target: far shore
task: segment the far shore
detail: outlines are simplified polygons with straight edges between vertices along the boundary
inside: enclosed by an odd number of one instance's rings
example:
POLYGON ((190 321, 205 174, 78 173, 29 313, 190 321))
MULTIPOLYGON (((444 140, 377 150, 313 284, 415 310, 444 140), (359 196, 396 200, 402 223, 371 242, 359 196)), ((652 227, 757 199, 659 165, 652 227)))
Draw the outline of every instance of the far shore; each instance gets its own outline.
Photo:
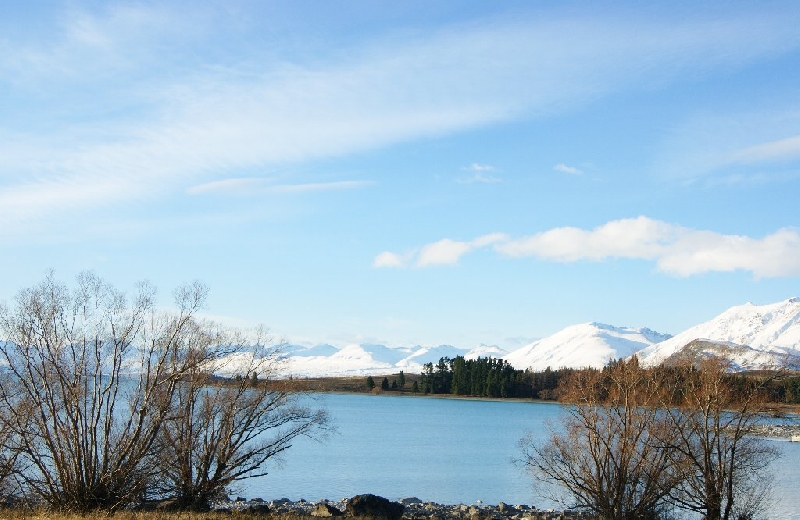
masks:
MULTIPOLYGON (((419 381, 419 374, 404 374, 407 382, 404 388, 395 390, 382 390, 377 386, 371 390, 367 388, 365 383, 367 375, 357 376, 300 377, 295 375, 291 380, 297 390, 328 394, 367 395, 402 397, 432 398, 496 402, 513 402, 562 404, 566 405, 572 403, 552 399, 508 397, 492 397, 446 394, 436 394, 411 391, 411 386, 415 380, 419 381)), ((785 416, 800 418, 800 405, 783 403, 769 403, 765 413, 777 418, 785 416)), ((391 374, 370 374, 376 382, 385 377, 390 380, 398 378, 398 373, 391 374)))

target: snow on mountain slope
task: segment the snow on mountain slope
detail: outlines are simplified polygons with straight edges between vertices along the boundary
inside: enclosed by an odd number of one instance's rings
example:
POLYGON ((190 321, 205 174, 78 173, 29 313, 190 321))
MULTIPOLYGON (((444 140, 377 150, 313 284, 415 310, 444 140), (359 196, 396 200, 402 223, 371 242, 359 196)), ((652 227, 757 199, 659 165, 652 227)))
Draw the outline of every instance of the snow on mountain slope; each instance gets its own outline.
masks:
POLYGON ((340 349, 328 344, 322 344, 311 347, 296 345, 288 345, 281 348, 282 354, 286 357, 299 357, 322 356, 329 356, 335 354, 340 349))
POLYGON ((441 345, 436 347, 416 347, 413 353, 400 361, 396 365, 398 369, 402 369, 408 372, 413 371, 421 372, 423 364, 430 363, 436 364, 440 358, 445 357, 453 358, 457 356, 465 356, 466 350, 447 345, 441 345))
POLYGON ((420 373, 425 363, 437 363, 441 357, 449 357, 464 356, 468 351, 447 345, 435 347, 401 347, 393 348, 382 345, 362 344, 352 344, 339 349, 327 345, 291 351, 285 356, 288 362, 285 372, 294 376, 307 377, 334 376, 385 375, 403 370, 408 373, 420 373))
POLYGON ((728 342, 720 342, 696 339, 666 358, 663 363, 667 365, 693 363, 702 358, 711 357, 723 358, 730 362, 730 370, 736 372, 761 369, 779 366, 781 361, 774 353, 755 349, 745 345, 739 345, 728 342))
POLYGON ((712 343, 720 343, 748 348, 739 350, 733 362, 745 368, 754 368, 765 364, 770 365, 780 364, 789 356, 800 356, 800 298, 793 298, 779 303, 758 306, 751 303, 731 308, 711 320, 693 327, 667 340, 643 349, 637 354, 643 365, 650 366, 661 363, 677 353, 694 340, 702 340, 712 343), (764 352, 770 356, 764 357, 764 352))
POLYGON ((598 323, 587 323, 568 327, 553 335, 527 345, 508 354, 504 359, 517 369, 530 368, 535 371, 540 371, 549 367, 553 369, 563 368, 602 367, 611 359, 627 357, 640 350, 670 337, 647 329, 621 328, 598 323))
POLYGON ((454 358, 459 355, 471 359, 479 357, 504 357, 508 352, 496 346, 481 345, 470 350, 463 349, 448 345, 441 345, 433 347, 401 347, 393 348, 382 345, 360 344, 352 344, 339 349, 326 344, 313 347, 290 346, 284 349, 284 357, 287 361, 286 375, 304 377, 337 376, 384 375, 401 371, 408 373, 421 373, 426 362, 435 364, 443 357, 454 358))
POLYGON ((509 352, 495 345, 486 345, 482 344, 462 355, 467 359, 488 358, 496 358, 505 359, 509 352))

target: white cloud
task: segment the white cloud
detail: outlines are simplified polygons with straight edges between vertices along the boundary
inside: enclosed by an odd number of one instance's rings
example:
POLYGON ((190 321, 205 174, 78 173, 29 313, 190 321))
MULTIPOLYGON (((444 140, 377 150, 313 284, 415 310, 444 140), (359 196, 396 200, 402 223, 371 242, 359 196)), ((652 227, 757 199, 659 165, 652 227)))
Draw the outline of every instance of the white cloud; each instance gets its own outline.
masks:
POLYGON ((483 235, 471 241, 472 248, 481 248, 508 240, 508 236, 503 233, 493 233, 489 234, 483 235))
POLYGON ((476 172, 475 174, 469 177, 459 179, 458 182, 464 184, 482 183, 485 184, 495 184, 503 182, 499 177, 488 175, 482 172, 476 172))
POLYGON ((760 239, 744 236, 719 234, 701 231, 688 231, 680 236, 668 251, 658 258, 658 268, 666 273, 684 277, 707 272, 751 271, 756 278, 800 276, 800 235, 795 229, 781 229, 760 239))
POLYGON ((427 244, 420 248, 412 250, 402 255, 389 252, 383 252, 376 256, 373 262, 373 267, 405 267, 412 265, 419 267, 426 267, 438 265, 456 265, 462 256, 474 250, 483 248, 507 240, 507 235, 500 233, 493 233, 480 236, 471 241, 459 241, 448 239, 443 239, 433 243, 427 244))
POLYGON ((456 265, 463 255, 474 250, 484 248, 491 245, 506 240, 507 236, 501 233, 494 233, 480 236, 473 240, 467 242, 445 239, 423 246, 419 251, 416 262, 416 267, 425 267, 433 265, 456 265))
POLYGON ((481 164, 477 163, 472 163, 467 167, 461 169, 471 171, 478 172, 482 172, 493 171, 496 169, 494 166, 481 164))
POLYGON ((376 256, 373 262, 373 266, 379 268, 398 268, 405 267, 408 260, 401 255, 389 252, 383 252, 376 256))
POLYGON ((553 167, 553 170, 560 172, 569 174, 574 175, 579 175, 584 172, 576 167, 566 165, 561 162, 553 167))
POLYGON ((603 260, 611 257, 652 259, 658 257, 665 244, 672 240, 676 228, 666 223, 643 217, 633 219, 626 219, 609 222, 592 230, 585 230, 573 227, 556 228, 530 236, 508 241, 496 246, 497 250, 505 255, 513 257, 533 256, 556 261, 569 262, 580 260, 603 260))
POLYGON ((603 261, 614 259, 627 259, 653 261, 659 271, 672 276, 685 277, 710 272, 749 271, 756 277, 789 277, 800 276, 800 234, 797 230, 786 228, 761 238, 722 234, 710 231, 692 229, 641 216, 637 218, 612 221, 590 230, 573 227, 556 228, 529 236, 513 239, 501 233, 483 236, 469 242, 444 239, 421 247, 415 263, 419 267, 456 264, 463 255, 475 249, 492 245, 499 254, 511 257, 532 257, 556 262, 603 261))
POLYGON ((453 265, 457 263, 462 255, 472 250, 473 246, 468 242, 464 242, 447 239, 442 240, 423 246, 420 250, 416 264, 419 268, 434 265, 453 265))

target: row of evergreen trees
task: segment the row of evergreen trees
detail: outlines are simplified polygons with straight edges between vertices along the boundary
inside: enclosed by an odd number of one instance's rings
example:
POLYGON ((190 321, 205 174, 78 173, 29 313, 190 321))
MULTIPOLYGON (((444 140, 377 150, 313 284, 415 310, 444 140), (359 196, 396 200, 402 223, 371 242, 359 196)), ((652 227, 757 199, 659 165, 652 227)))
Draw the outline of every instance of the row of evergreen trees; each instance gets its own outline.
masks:
MULTIPOLYGON (((406 385, 404 372, 400 371, 398 378, 392 380, 391 385, 389 382, 388 377, 384 377, 380 385, 381 390, 386 391, 390 390, 395 391, 403 389, 406 385)), ((366 386, 368 390, 372 390, 377 386, 372 376, 368 376, 366 380, 366 386)), ((416 380, 414 383, 415 393, 418 391, 416 380)))
MULTIPOLYGON (((579 370, 564 368, 553 370, 549 368, 543 371, 518 370, 502 359, 490 358, 465 359, 462 355, 454 358, 442 357, 437 364, 429 363, 425 364, 419 382, 414 381, 414 394, 418 391, 427 394, 445 394, 486 397, 510 397, 552 399, 556 398, 558 384, 567 376, 579 370)), ((768 402, 775 403, 800 404, 800 375, 786 375, 779 378, 770 379, 764 382, 761 390, 768 402)), ((731 374, 728 378, 728 384, 743 387, 752 385, 751 376, 731 374)), ((390 386, 385 377, 381 387, 385 390, 397 390, 396 379, 390 386)), ((405 378, 401 371, 400 378, 402 382, 400 388, 404 386, 405 378)), ((611 366, 620 361, 610 361, 611 366)))
MULTIPOLYGON (((564 368, 553 370, 549 367, 543 371, 519 370, 513 367, 505 360, 494 358, 465 359, 462 355, 454 358, 444 357, 440 358, 437 364, 429 363, 424 365, 419 381, 413 380, 412 393, 461 395, 466 396, 552 399, 556 398, 558 384, 567 376, 575 372, 575 369, 564 368)), ((763 382, 762 391, 768 401, 774 403, 800 404, 800 375, 787 375, 763 382)), ((385 376, 379 385, 371 376, 367 378, 366 386, 370 390, 378 386, 384 391, 402 391, 406 386, 406 378, 402 370, 396 379, 390 381, 385 376)), ((749 385, 750 377, 742 375, 730 375, 728 383, 732 385, 749 385)), ((620 361, 611 361, 612 366, 620 361)))
POLYGON ((571 369, 552 370, 548 367, 544 372, 533 372, 529 370, 518 370, 502 359, 490 358, 465 359, 462 355, 454 358, 442 357, 436 365, 428 363, 423 366, 420 382, 420 391, 426 393, 489 397, 512 397, 549 399, 554 397, 554 392, 560 379, 571 373, 571 369))

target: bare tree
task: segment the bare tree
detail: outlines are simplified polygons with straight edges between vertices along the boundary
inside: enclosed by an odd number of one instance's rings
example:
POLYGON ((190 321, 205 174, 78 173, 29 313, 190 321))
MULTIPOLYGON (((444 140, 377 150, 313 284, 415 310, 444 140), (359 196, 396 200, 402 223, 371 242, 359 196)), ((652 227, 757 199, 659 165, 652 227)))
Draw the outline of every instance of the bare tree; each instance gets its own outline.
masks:
MULTIPOLYGON (((19 447, 13 434, 8 418, 11 412, 10 410, 0 408, 0 507, 4 504, 11 502, 19 498, 19 488, 17 475, 20 470, 18 461, 19 455, 19 447)), ((0 377, 6 377, 5 374, 0 373, 0 377)))
POLYGON ((749 435, 751 428, 759 419, 763 406, 761 389, 764 381, 748 377, 737 380, 727 372, 728 363, 721 359, 706 358, 693 365, 686 365, 671 371, 672 377, 666 386, 670 391, 664 413, 669 422, 669 436, 665 438, 675 461, 684 467, 685 478, 672 493, 672 498, 679 507, 700 513, 710 520, 752 518, 763 511, 771 482, 766 468, 778 455, 777 451, 761 438, 749 435))
POLYGON ((13 305, 0 307, 0 330, 7 341, 0 346, 0 359, 5 365, 6 376, 0 379, 0 401, 7 411, 4 423, 16 443, 25 470, 18 473, 29 495, 55 508, 84 512, 96 509, 115 510, 137 499, 151 477, 144 462, 171 407, 176 385, 190 367, 184 352, 191 347, 193 318, 203 301, 207 290, 199 284, 184 287, 176 293, 176 312, 156 312, 152 287, 142 283, 131 300, 91 273, 81 274, 73 291, 55 280, 51 272, 40 284, 20 292, 13 305))
POLYGON ((220 344, 235 345, 247 344, 241 339, 230 339, 221 343, 219 337, 206 342, 207 351, 197 353, 201 359, 215 360, 198 366, 179 383, 176 393, 175 413, 160 432, 156 453, 156 462, 160 477, 155 490, 160 495, 175 498, 178 509, 207 510, 214 499, 224 495, 231 484, 242 479, 266 475, 265 463, 290 447, 293 440, 299 435, 318 435, 328 427, 328 416, 324 410, 311 408, 301 402, 302 395, 292 390, 288 381, 275 380, 273 376, 282 365, 278 350, 269 348, 260 339, 250 348, 239 347, 220 356, 214 353, 220 344), (238 377, 232 380, 215 377, 214 373, 220 369, 235 370, 238 377))
POLYGON ((554 430, 546 444, 538 445, 523 439, 523 461, 537 478, 564 491, 567 497, 556 497, 566 504, 605 519, 636 519, 657 518, 668 505, 665 499, 680 479, 674 460, 662 446, 663 429, 666 425, 657 408, 660 398, 660 388, 649 372, 641 368, 635 360, 614 362, 601 371, 587 370, 574 373, 565 382, 564 399, 574 403, 563 421, 562 430, 554 430))

